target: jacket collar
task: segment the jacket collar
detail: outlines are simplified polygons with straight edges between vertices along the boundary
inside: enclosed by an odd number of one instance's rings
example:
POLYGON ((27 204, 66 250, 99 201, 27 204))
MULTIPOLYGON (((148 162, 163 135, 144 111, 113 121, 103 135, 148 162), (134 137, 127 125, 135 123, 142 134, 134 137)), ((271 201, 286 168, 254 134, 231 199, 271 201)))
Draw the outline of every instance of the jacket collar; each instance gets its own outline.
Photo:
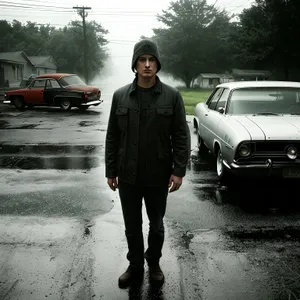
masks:
MULTIPOLYGON (((156 82, 154 86, 154 93, 160 93, 161 95, 162 89, 162 84, 158 76, 156 74, 156 82)), ((137 74, 136 76, 132 83, 130 87, 129 94, 131 94, 136 91, 137 85, 137 74)))

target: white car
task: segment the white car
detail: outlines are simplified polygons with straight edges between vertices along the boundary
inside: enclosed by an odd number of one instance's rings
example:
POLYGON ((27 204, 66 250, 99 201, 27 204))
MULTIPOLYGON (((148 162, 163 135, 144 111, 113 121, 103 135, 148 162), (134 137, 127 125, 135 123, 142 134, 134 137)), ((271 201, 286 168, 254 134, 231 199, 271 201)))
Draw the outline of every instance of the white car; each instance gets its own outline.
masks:
POLYGON ((216 171, 220 180, 232 180, 232 175, 258 177, 300 178, 300 83, 296 82, 276 81, 242 81, 225 83, 217 86, 206 102, 198 103, 195 109, 194 126, 197 131, 199 152, 201 156, 209 150, 216 158, 216 171))

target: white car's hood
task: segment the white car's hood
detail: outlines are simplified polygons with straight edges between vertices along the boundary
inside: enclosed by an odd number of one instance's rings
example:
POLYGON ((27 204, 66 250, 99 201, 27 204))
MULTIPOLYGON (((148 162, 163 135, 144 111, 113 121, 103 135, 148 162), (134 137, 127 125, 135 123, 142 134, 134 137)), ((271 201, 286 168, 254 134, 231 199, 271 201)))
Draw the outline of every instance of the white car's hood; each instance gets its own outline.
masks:
POLYGON ((234 116, 235 120, 241 124, 248 131, 251 136, 253 140, 300 140, 300 116, 293 116, 289 115, 279 116, 251 116, 234 116))

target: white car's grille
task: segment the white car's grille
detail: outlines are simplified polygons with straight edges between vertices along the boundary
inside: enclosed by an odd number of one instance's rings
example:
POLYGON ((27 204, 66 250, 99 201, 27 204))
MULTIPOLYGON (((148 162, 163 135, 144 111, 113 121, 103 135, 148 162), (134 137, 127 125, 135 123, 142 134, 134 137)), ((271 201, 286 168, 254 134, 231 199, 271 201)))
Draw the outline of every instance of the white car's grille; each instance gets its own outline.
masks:
POLYGON ((299 142, 291 141, 267 141, 265 142, 256 142, 255 145, 255 153, 266 153, 273 154, 277 153, 279 154, 281 153, 285 154, 286 152, 287 147, 288 147, 292 145, 295 146, 300 152, 300 140, 299 142))
POLYGON ((295 161, 290 159, 287 155, 287 150, 290 146, 294 146, 297 148, 298 152, 296 159, 297 161, 300 160, 300 142, 282 141, 267 141, 265 142, 255 142, 254 145, 252 154, 248 157, 244 158, 240 157, 236 157, 236 161, 240 163, 259 163, 264 162, 268 159, 270 159, 274 162, 282 163, 295 161))

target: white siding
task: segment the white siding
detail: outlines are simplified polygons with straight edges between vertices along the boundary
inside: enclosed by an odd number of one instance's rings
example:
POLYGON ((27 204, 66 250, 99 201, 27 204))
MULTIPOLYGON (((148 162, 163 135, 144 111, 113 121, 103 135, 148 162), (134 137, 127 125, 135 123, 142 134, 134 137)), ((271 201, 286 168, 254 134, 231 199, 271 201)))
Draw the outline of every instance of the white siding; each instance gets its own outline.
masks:
POLYGON ((4 80, 9 82, 9 87, 18 87, 23 79, 28 77, 28 76, 32 74, 32 66, 29 64, 17 64, 11 63, 1 62, 1 65, 4 70, 4 80))
POLYGON ((12 87, 18 87, 24 75, 24 64, 20 64, 6 63, 2 62, 1 64, 4 70, 4 80, 9 82, 9 86, 12 87))
POLYGON ((200 87, 205 88, 210 88, 209 81, 209 79, 207 78, 202 78, 201 81, 202 81, 200 87))
POLYGON ((24 73, 23 78, 26 78, 24 79, 28 78, 32 73, 33 75, 33 68, 31 64, 27 63, 24 68, 24 73))
POLYGON ((35 74, 39 75, 46 74, 56 73, 56 70, 54 69, 50 69, 37 67, 36 69, 35 67, 35 74))

